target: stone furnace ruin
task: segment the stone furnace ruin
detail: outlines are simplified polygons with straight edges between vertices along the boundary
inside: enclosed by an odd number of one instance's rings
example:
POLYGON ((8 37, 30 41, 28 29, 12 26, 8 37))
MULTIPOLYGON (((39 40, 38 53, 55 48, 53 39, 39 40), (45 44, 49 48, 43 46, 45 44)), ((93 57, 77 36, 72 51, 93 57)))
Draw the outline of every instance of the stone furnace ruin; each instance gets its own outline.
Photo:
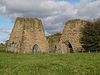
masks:
POLYGON ((67 53, 78 52, 84 50, 82 47, 82 43, 81 45, 80 40, 81 36, 83 36, 81 30, 81 29, 85 27, 85 24, 86 26, 88 22, 83 20, 77 19, 73 20, 71 20, 66 23, 61 37, 57 47, 57 52, 62 53, 67 53))
POLYGON ((44 30, 41 20, 40 20, 36 18, 32 19, 33 18, 20 18, 18 17, 15 22, 14 28, 13 29, 10 35, 10 37, 8 43, 8 51, 15 52, 29 53, 34 52, 34 53, 37 52, 41 52, 45 53, 49 51, 48 50, 49 46, 44 33, 44 30))

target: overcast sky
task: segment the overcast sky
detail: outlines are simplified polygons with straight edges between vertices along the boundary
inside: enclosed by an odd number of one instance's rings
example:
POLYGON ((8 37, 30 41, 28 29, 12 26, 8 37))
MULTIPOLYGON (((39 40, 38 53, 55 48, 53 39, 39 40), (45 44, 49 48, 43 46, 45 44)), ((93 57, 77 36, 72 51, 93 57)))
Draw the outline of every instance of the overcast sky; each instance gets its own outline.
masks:
POLYGON ((27 17, 36 18, 34 17, 40 18, 43 22, 43 23, 45 30, 46 34, 51 34, 57 32, 59 32, 63 30, 64 24, 65 22, 71 19, 79 18, 84 19, 91 19, 100 17, 100 0, 0 0, 0 42, 2 42, 8 39, 9 35, 14 24, 14 22, 17 16, 18 17, 27 17))

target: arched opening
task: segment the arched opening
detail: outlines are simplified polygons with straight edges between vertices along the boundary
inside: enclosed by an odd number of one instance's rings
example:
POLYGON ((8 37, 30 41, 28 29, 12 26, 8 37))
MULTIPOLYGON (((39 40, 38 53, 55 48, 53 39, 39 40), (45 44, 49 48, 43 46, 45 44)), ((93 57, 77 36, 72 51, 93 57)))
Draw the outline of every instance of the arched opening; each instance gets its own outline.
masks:
POLYGON ((55 44, 55 52, 57 50, 57 46, 55 44))
POLYGON ((54 44, 53 52, 56 52, 57 48, 56 44, 55 46, 54 44))
POLYGON ((70 42, 68 42, 68 49, 70 53, 73 53, 74 51, 72 46, 70 42))
POLYGON ((12 42, 12 51, 15 51, 16 47, 16 43, 14 42, 12 42))
POLYGON ((39 46, 36 44, 35 44, 32 49, 32 52, 35 53, 39 52, 39 46))

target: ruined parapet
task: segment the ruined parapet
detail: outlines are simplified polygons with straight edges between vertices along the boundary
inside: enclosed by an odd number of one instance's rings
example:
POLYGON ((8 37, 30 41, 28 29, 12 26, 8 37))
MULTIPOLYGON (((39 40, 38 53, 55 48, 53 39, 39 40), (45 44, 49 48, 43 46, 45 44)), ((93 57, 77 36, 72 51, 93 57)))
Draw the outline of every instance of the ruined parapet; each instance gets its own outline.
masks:
POLYGON ((87 22, 83 20, 77 19, 73 20, 71 20, 66 23, 64 29, 59 43, 57 47, 57 52, 64 53, 77 52, 81 51, 82 49, 83 51, 82 44, 80 43, 80 39, 82 35, 81 29, 84 28, 85 25, 87 25, 87 22))
POLYGON ((14 52, 31 53, 29 52, 48 52, 48 46, 49 48, 48 43, 45 36, 44 31, 44 30, 41 20, 40 20, 36 18, 32 19, 33 18, 20 18, 18 17, 15 22, 15 24, 10 36, 8 44, 8 50, 14 52))
POLYGON ((47 35, 47 39, 49 44, 49 52, 56 52, 57 48, 57 44, 59 43, 61 35, 61 33, 55 33, 55 34, 48 36, 47 35))

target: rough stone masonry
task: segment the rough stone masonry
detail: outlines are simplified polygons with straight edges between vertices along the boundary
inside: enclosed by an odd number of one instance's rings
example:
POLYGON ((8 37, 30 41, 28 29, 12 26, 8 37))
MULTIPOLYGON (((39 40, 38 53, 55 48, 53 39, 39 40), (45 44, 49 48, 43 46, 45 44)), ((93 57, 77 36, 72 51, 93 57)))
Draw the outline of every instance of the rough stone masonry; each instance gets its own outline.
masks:
POLYGON ((13 29, 10 35, 10 37, 8 43, 8 51, 15 52, 29 53, 34 52, 34 53, 37 52, 41 52, 46 53, 48 52, 49 44, 48 46, 48 41, 46 39, 44 32, 43 24, 42 24, 41 20, 40 20, 36 18, 32 19, 33 18, 22 18, 18 17, 15 22, 14 28, 13 29))
POLYGON ((62 35, 60 39, 60 41, 57 47, 57 52, 61 53, 65 53, 78 52, 85 49, 82 48, 82 44, 80 43, 80 39, 83 35, 81 29, 82 29, 86 26, 84 25, 87 25, 88 22, 83 20, 77 19, 73 19, 75 20, 69 20, 65 25, 62 35))

